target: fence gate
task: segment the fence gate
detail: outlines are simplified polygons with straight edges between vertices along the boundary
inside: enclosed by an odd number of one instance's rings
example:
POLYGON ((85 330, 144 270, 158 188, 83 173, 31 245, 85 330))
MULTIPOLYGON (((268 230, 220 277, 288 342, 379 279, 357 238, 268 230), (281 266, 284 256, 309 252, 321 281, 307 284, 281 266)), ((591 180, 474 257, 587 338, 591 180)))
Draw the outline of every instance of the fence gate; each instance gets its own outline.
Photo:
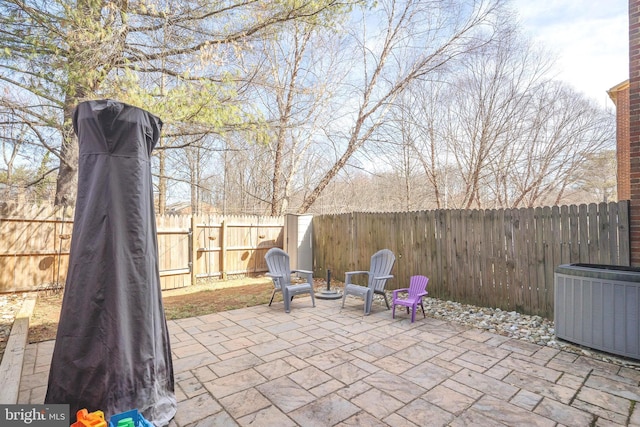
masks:
POLYGON ((162 290, 173 289, 191 285, 192 258, 191 260, 192 249, 191 247, 192 237, 191 239, 192 232, 187 218, 178 216, 157 216, 157 231, 160 281, 162 290))

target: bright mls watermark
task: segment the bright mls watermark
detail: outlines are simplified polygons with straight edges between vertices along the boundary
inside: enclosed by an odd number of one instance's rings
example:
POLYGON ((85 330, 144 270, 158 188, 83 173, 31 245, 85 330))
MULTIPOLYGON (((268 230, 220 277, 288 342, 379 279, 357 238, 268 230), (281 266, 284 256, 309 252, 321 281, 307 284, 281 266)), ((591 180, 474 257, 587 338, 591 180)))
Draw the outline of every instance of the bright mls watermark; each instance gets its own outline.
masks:
POLYGON ((0 405, 0 426, 5 427, 23 426, 50 427, 67 427, 71 424, 69 414, 70 406, 65 404, 54 404, 52 405, 0 405))

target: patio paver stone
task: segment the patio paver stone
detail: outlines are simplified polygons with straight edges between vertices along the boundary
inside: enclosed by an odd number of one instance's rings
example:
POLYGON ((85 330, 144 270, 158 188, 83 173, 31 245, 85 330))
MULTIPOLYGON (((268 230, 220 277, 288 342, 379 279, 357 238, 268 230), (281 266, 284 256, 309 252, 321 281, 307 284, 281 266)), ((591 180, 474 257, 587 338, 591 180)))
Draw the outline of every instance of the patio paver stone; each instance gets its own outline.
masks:
MULTIPOLYGON (((310 427, 349 426, 524 426, 619 425, 640 426, 640 370, 514 339, 438 319, 418 317, 413 324, 405 315, 393 318, 382 302, 374 302, 370 316, 362 316, 362 303, 349 299, 342 310, 340 300, 317 300, 315 308, 303 297, 285 314, 282 302, 168 322, 176 382, 177 412, 169 427, 298 426, 310 427)), ((43 404, 54 341, 26 345, 18 399, 21 404, 43 404)))

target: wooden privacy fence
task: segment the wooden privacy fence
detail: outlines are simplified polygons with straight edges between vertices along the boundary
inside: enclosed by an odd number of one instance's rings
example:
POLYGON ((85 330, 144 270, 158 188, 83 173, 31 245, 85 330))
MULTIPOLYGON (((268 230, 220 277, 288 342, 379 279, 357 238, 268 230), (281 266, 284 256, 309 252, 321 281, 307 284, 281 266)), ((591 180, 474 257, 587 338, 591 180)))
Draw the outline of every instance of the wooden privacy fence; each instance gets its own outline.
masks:
POLYGON ((282 248, 284 221, 284 217, 234 216, 168 216, 157 216, 158 238, 161 282, 164 290, 192 285, 199 278, 211 277, 224 279, 231 275, 253 274, 267 271, 264 255, 272 247, 282 248))
POLYGON ((68 266, 68 255, 72 225, 70 209, 53 209, 49 207, 29 206, 21 206, 1 203, 0 208, 0 292, 27 291, 47 287, 59 287, 64 280, 68 266))
MULTIPOLYGON (((162 289, 170 289, 194 284, 197 278, 204 277, 224 278, 228 275, 240 275, 267 271, 263 256, 270 247, 282 247, 284 217, 232 216, 209 216, 167 215, 157 217, 159 264, 162 289)), ((73 210, 46 206, 17 206, 13 204, 0 204, 0 293, 55 288, 63 287, 66 277, 73 222, 73 210)))
POLYGON ((629 236, 628 201, 623 202, 522 209, 490 210, 446 210, 400 213, 359 213, 316 216, 313 221, 315 275, 323 277, 329 268, 335 278, 343 278, 346 271, 367 270, 371 255, 379 249, 389 248, 396 254, 397 260, 393 272, 395 278, 390 284, 390 288, 407 287, 410 275, 422 274, 431 278, 428 287, 430 296, 466 303, 553 318, 554 270, 557 265, 568 263, 585 263, 629 265, 629 236))
MULTIPOLYGON (((553 317, 553 276, 556 265, 568 263, 584 263, 629 265, 629 238, 628 201, 616 203, 506 210, 446 210, 400 213, 357 213, 313 217, 313 262, 315 277, 325 277, 328 269, 334 278, 341 279, 346 271, 368 269, 370 256, 379 249, 390 248, 396 255, 395 277, 388 288, 407 287, 410 275, 423 274, 430 278, 429 291, 431 296, 467 303, 553 317)), ((263 256, 270 247, 283 247, 284 218, 245 216, 157 216, 160 276, 163 289, 187 286, 200 277, 224 277, 267 271, 263 256)), ((0 203, 0 292, 25 291, 63 286, 65 280, 73 224, 71 211, 46 207, 21 207, 0 203)))

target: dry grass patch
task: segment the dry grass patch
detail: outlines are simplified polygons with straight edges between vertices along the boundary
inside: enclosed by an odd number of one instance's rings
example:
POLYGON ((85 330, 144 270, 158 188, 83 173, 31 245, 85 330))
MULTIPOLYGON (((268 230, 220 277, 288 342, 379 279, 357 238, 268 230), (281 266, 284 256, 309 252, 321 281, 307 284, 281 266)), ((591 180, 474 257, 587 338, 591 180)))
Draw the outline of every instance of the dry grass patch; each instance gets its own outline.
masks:
MULTIPOLYGON (((199 280, 197 285, 184 288, 163 291, 163 302, 166 316, 168 320, 180 319, 263 304, 268 304, 273 291, 273 285, 269 277, 256 277, 254 278, 244 278, 225 281, 217 280, 199 280)), ((28 337, 29 343, 33 343, 55 339, 59 319, 63 293, 52 291, 41 291, 38 295, 37 301, 31 318, 28 337)), ((281 294, 277 293, 274 301, 281 301, 281 294)))

